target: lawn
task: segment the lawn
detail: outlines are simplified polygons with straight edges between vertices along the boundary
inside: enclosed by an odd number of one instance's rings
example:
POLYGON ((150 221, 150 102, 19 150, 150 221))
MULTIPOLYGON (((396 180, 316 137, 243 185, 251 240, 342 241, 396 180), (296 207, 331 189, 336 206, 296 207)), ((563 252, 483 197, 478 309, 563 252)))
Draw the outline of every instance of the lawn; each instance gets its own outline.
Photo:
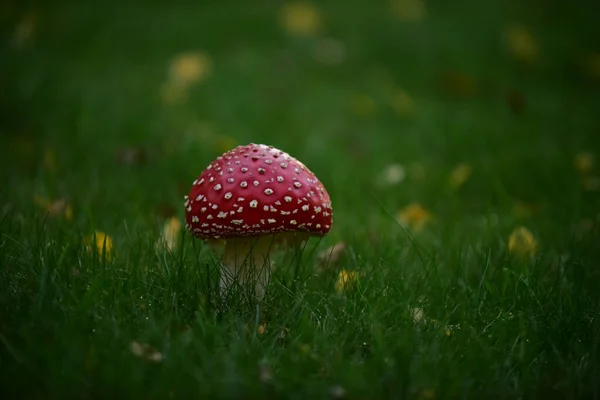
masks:
POLYGON ((600 31, 593 2, 454 2, 406 0, 295 3, 263 0, 252 2, 102 2, 7 3, 2 5, 0 152, 0 388, 3 398, 396 398, 596 398, 600 397, 600 170, 593 157, 600 155, 600 31), (329 235, 279 253, 267 295, 259 305, 232 300, 223 308, 218 299, 218 253, 185 230, 184 197, 206 166, 224 151, 248 143, 266 143, 291 154, 312 170, 328 190, 335 215, 329 235))

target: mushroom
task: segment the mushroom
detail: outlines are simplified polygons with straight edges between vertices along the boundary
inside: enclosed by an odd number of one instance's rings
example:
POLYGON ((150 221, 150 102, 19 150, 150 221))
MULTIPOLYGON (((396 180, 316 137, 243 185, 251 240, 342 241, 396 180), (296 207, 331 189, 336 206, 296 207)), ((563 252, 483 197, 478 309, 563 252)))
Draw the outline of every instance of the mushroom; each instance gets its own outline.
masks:
POLYGON ((323 185, 305 165, 288 154, 271 146, 251 143, 228 151, 220 156, 208 166, 194 182, 188 196, 185 197, 186 227, 193 235, 217 247, 223 247, 220 276, 220 290, 222 297, 227 294, 236 280, 243 286, 254 283, 254 294, 258 300, 263 298, 270 276, 272 251, 278 248, 300 244, 314 236, 325 236, 332 226, 332 208, 330 198, 323 185))

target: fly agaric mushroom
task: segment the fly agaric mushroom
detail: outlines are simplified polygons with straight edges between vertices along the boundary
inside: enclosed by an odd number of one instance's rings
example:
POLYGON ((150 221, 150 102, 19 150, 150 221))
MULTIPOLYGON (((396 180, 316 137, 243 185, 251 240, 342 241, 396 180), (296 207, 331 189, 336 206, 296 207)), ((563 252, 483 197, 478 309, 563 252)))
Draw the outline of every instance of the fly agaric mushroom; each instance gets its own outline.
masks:
POLYGON ((271 262, 270 251, 278 247, 300 244, 312 236, 325 236, 332 226, 332 210, 330 198, 323 185, 305 165, 288 154, 271 146, 252 143, 232 149, 220 156, 206 168, 194 182, 189 194, 185 199, 186 217, 186 228, 195 236, 215 245, 224 247, 221 265, 220 288, 222 296, 227 293, 236 278, 243 286, 252 280, 255 284, 255 297, 262 299, 269 280, 271 262))

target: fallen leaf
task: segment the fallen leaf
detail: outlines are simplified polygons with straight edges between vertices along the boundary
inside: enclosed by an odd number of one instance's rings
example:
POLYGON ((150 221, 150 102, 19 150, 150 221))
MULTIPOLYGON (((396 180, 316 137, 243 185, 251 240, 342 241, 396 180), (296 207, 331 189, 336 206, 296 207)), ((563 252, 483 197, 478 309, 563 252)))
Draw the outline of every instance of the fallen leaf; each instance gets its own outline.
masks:
POLYGON ((337 282, 336 280, 335 288, 338 293, 342 293, 357 282, 357 271, 349 271, 344 269, 339 272, 337 282))
POLYGON ((23 16, 23 17, 19 22, 16 27, 13 34, 13 43, 15 47, 20 48, 24 47, 27 43, 31 41, 32 37, 34 36, 35 30, 39 20, 38 14, 35 12, 30 12, 23 16))
POLYGON ((200 82, 206 79, 210 74, 212 70, 212 61, 210 57, 207 53, 200 51, 192 51, 177 55, 171 62, 169 68, 169 81, 180 85, 186 87, 192 84, 200 82))
POLYGON ((467 163, 460 163, 453 169, 450 175, 449 181, 451 186, 455 189, 457 189, 464 185, 465 183, 470 177, 472 173, 472 167, 467 163))
POLYGON ((399 115, 404 116, 408 116, 412 114, 414 110, 414 102, 410 95, 403 89, 398 89, 392 98, 391 104, 393 108, 399 115))
POLYGON ((580 173, 585 174, 589 173, 593 170, 595 162, 594 155, 590 152, 586 151, 582 151, 575 156, 574 161, 574 166, 580 173))
POLYGON ((100 258, 104 255, 107 261, 111 259, 112 255, 113 246, 111 237, 105 233, 97 230, 94 234, 90 235, 86 238, 86 247, 89 252, 97 251, 100 258))
POLYGON ((418 308, 413 308, 411 313, 412 317, 414 323, 417 324, 422 321, 424 316, 424 312, 421 308, 417 307, 418 308))
POLYGON ((151 346, 144 343, 140 343, 136 341, 132 341, 130 344, 130 349, 132 353, 136 356, 144 359, 150 361, 157 363, 163 361, 163 354, 151 346))
POLYGON ((596 79, 600 79, 600 52, 595 52, 588 55, 584 62, 584 67, 586 71, 591 77, 596 79))
POLYGON ((473 97, 476 93, 477 88, 475 79, 462 72, 453 70, 448 70, 443 73, 441 81, 441 85, 444 92, 452 97, 463 99, 473 97))
POLYGON ((130 166, 134 166, 142 164, 147 160, 147 154, 145 148, 135 147, 124 147, 117 150, 116 155, 117 162, 123 165, 130 166))
POLYGON ((391 0, 391 10, 393 15, 398 19, 404 21, 420 21, 424 19, 427 15, 427 11, 426 2, 423 0, 391 0))
POLYGON ((317 62, 327 66, 335 66, 340 65, 346 60, 346 47, 344 43, 339 40, 331 38, 324 38, 317 41, 314 51, 314 57, 317 62))
POLYGON ((376 102, 371 96, 364 94, 355 94, 351 99, 351 106, 353 113, 359 116, 364 117, 373 117, 377 112, 378 107, 376 102))
POLYGON ((343 399, 346 397, 347 393, 345 389, 340 385, 334 385, 330 388, 329 393, 331 398, 334 399, 343 399))
POLYGON ((319 253, 318 258, 321 264, 326 264, 331 267, 337 264, 345 252, 346 250, 346 244, 343 242, 338 242, 319 253))
POLYGON ((509 52, 514 58, 522 62, 530 64, 535 62, 538 58, 539 54, 539 46, 535 38, 527 27, 519 25, 514 25, 507 28, 504 33, 505 42, 509 52))
POLYGON ((510 110, 515 114, 522 114, 526 106, 526 100, 524 96, 520 91, 513 89, 508 92, 507 97, 507 104, 510 110))
POLYGON ((582 182, 583 186, 586 191, 596 191, 600 190, 600 177, 596 176, 586 176, 582 178, 582 182))
POLYGON ((318 34, 322 27, 322 17, 320 11, 312 3, 305 1, 296 1, 294 2, 288 2, 281 7, 279 14, 279 20, 281 25, 289 34, 297 36, 314 36, 318 34))
POLYGON ((425 226, 432 218, 432 216, 424 207, 417 203, 413 203, 408 205, 399 211, 397 217, 398 221, 403 225, 408 227, 414 231, 417 232, 421 231, 425 226))
POLYGON ((538 248, 538 244, 532 233, 524 226, 520 226, 515 229, 509 236, 508 243, 508 248, 509 252, 518 256, 534 256, 536 253, 538 248))
POLYGON ((402 182, 406 177, 406 172, 403 166, 399 164, 389 164, 380 175, 378 180, 380 185, 385 186, 391 186, 396 185, 402 182))
POLYGON ((181 228, 182 224, 177 217, 171 217, 165 222, 162 233, 158 240, 157 239, 156 248, 160 250, 165 249, 172 251, 176 248, 179 242, 181 233, 181 228))

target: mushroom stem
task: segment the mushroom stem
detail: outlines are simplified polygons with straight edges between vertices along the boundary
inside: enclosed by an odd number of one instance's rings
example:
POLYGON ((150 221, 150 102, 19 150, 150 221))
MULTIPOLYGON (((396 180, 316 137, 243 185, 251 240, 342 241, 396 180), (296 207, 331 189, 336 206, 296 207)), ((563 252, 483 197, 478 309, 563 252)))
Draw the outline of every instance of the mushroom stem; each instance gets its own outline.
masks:
POLYGON ((304 233, 278 233, 278 234, 255 237, 237 238, 229 238, 226 242, 221 263, 220 290, 222 298, 226 297, 234 284, 240 284, 243 289, 254 286, 254 295, 257 300, 262 300, 269 282, 272 266, 271 252, 281 245, 298 245, 307 240, 309 235, 304 233))
POLYGON ((249 285, 254 285, 254 295, 260 301, 264 296, 270 276, 271 260, 269 253, 274 243, 272 236, 265 236, 256 238, 231 238, 227 240, 223 254, 221 265, 220 288, 221 296, 225 298, 235 283, 245 288, 249 285))

